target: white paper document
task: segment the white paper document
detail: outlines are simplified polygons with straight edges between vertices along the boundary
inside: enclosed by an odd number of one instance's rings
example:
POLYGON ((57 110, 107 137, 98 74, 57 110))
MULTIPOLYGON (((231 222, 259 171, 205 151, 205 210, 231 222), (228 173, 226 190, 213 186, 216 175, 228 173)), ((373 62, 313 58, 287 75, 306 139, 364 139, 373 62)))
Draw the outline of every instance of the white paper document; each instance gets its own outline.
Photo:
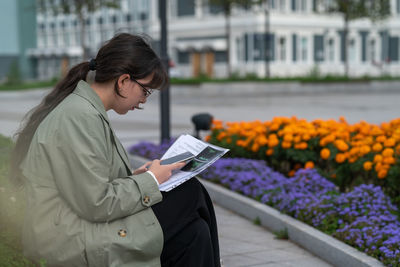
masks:
POLYGON ((193 159, 180 170, 174 171, 170 179, 163 183, 159 187, 160 191, 169 191, 191 178, 204 170, 230 150, 216 146, 195 138, 190 135, 186 134, 180 136, 171 146, 165 153, 162 157, 161 160, 172 157, 181 153, 188 151, 197 156, 193 159))

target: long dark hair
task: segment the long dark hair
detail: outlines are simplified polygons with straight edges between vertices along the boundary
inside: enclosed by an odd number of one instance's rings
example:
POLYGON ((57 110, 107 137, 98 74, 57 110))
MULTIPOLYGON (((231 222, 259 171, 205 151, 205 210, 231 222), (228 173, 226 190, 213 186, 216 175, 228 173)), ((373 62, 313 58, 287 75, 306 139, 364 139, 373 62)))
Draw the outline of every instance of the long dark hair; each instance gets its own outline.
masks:
POLYGON ((141 79, 153 74, 152 80, 146 86, 157 89, 162 88, 168 81, 168 76, 160 59, 152 49, 146 40, 140 36, 122 33, 115 36, 100 48, 96 57, 91 63, 87 62, 80 63, 72 68, 68 73, 42 101, 39 105, 30 111, 25 117, 21 128, 16 134, 16 143, 11 158, 11 165, 10 178, 16 185, 22 185, 23 181, 22 174, 19 166, 27 153, 33 137, 39 125, 54 108, 73 92, 80 80, 86 80, 90 68, 96 70, 94 81, 100 83, 116 80, 114 88, 118 96, 117 79, 124 74, 129 74, 136 79, 141 79))

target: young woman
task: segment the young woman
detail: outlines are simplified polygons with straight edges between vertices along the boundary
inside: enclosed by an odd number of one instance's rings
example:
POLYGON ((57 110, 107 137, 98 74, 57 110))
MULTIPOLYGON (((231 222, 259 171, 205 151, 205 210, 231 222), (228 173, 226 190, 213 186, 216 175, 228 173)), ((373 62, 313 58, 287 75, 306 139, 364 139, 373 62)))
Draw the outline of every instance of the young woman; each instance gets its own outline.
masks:
POLYGON ((219 266, 219 249, 215 216, 212 204, 206 191, 196 179, 191 179, 168 193, 160 192, 157 186, 170 178, 172 170, 182 167, 183 163, 160 165, 159 159, 147 163, 132 173, 130 164, 126 153, 111 127, 106 111, 113 109, 119 114, 126 114, 129 110, 140 109, 153 89, 160 88, 169 80, 159 58, 141 37, 128 34, 119 34, 102 46, 94 60, 76 65, 69 72, 31 113, 19 134, 13 156, 11 178, 23 183, 26 191, 27 205, 22 237, 25 255, 35 261, 45 260, 48 266, 219 266), (85 81, 90 70, 95 71, 94 82, 90 84, 85 81))

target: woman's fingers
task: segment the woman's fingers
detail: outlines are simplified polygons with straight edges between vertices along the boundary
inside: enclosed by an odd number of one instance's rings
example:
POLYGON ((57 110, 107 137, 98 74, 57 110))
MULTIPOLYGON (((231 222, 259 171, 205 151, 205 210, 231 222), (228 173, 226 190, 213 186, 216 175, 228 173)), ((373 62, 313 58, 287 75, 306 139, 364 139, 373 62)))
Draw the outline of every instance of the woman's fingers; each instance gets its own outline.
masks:
POLYGON ((143 173, 147 171, 149 166, 150 166, 152 162, 150 161, 148 162, 147 162, 135 170, 133 172, 134 175, 137 175, 143 173))
POLYGON ((172 170, 180 169, 184 167, 186 164, 186 162, 177 162, 179 163, 170 164, 170 165, 172 168, 172 170))
POLYGON ((154 160, 151 165, 150 169, 149 170, 153 173, 160 184, 168 180, 172 174, 172 171, 184 167, 186 163, 185 162, 173 163, 175 164, 160 165, 160 160, 154 160))

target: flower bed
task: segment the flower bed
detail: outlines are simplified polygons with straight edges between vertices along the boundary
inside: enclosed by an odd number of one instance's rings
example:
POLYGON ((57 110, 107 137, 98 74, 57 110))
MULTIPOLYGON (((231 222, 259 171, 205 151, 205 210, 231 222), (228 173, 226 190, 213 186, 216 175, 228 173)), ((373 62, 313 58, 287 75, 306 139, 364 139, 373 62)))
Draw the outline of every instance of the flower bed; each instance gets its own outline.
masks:
MULTIPOLYGON (((400 223, 395 215, 398 211, 383 192, 379 186, 369 185, 361 185, 346 193, 341 193, 334 184, 323 177, 314 169, 300 169, 290 178, 285 177, 284 175, 269 168, 264 160, 255 160, 239 158, 222 158, 203 172, 200 177, 221 184, 230 189, 260 201, 300 220, 378 259, 388 266, 400 266, 400 223)), ((159 146, 141 143, 131 148, 129 153, 138 154, 142 156, 153 155, 149 158, 157 158, 165 152, 167 145, 159 146)))
POLYGON ((315 167, 322 176, 326 177, 339 186, 340 190, 344 192, 360 184, 372 184, 380 185, 396 204, 400 205, 400 119, 396 119, 378 126, 362 122, 351 125, 342 117, 339 121, 331 120, 316 120, 309 122, 303 119, 278 117, 270 121, 236 122, 230 122, 214 121, 212 132, 208 138, 208 142, 231 149, 229 157, 239 157, 259 159, 263 159, 274 169, 291 177, 299 168, 315 167))

